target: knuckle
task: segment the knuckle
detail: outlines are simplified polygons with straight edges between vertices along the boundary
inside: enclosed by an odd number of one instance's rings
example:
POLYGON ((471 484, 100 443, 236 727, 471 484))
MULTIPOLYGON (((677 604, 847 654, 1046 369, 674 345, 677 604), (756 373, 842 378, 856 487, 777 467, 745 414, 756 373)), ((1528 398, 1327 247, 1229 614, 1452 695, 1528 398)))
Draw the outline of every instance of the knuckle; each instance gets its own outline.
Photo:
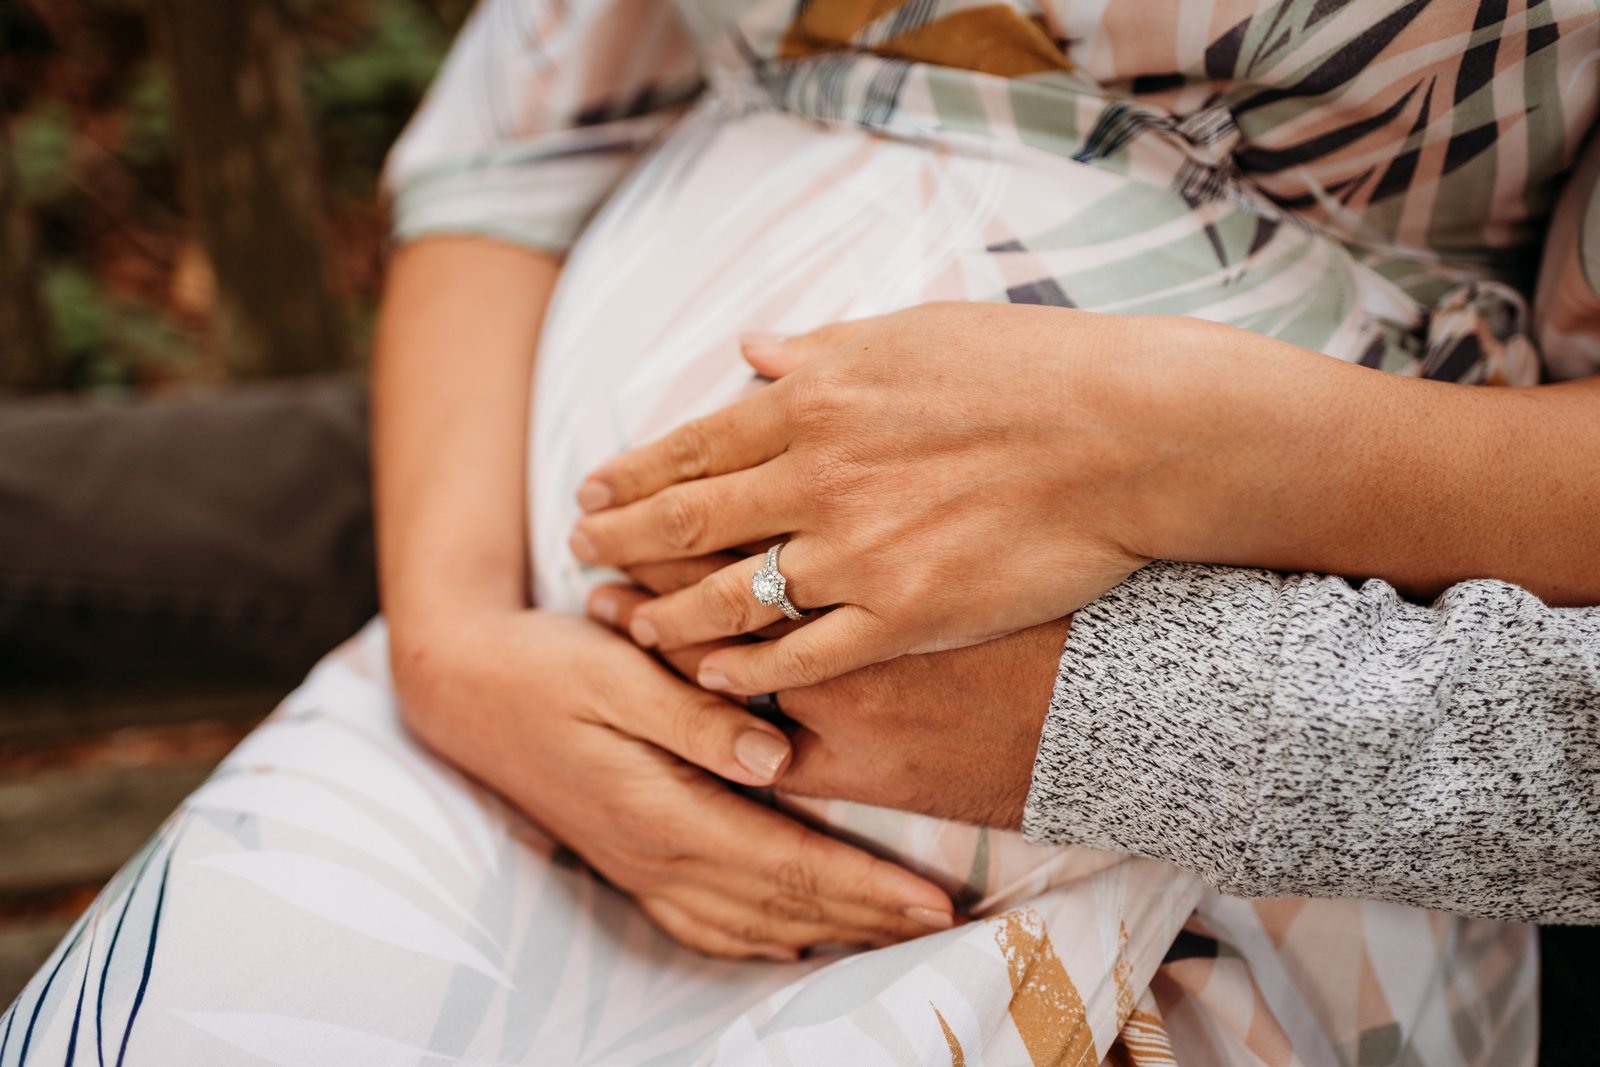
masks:
POLYGON ((825 917, 824 909, 820 901, 814 898, 785 892, 774 895, 762 901, 762 910, 768 915, 781 920, 813 924, 820 923, 825 917))
POLYGON ((672 473, 681 479, 700 478, 707 472, 709 438, 705 427, 699 419, 684 424, 667 439, 665 449, 667 461, 672 473))
POLYGON ((882 485, 874 486, 871 481, 883 472, 869 457, 850 454, 848 442, 813 454, 807 479, 816 492, 814 508, 857 539, 870 531, 870 524, 883 521, 882 512, 883 502, 882 485))
POLYGON ((670 714, 671 733, 677 756, 703 767, 715 762, 713 749, 717 736, 716 721, 702 702, 692 692, 677 698, 676 704, 670 714))
POLYGON ((789 894, 801 897, 817 897, 819 888, 818 880, 815 872, 809 864, 799 857, 782 860, 772 871, 772 880, 789 894))
POLYGON ((737 632, 744 632, 754 626, 753 609, 757 602, 744 584, 736 580, 713 579, 707 582, 705 591, 710 602, 707 606, 714 620, 726 623, 737 632))
POLYGON ((811 373, 796 379, 789 395, 792 415, 799 421, 825 426, 836 421, 850 409, 849 390, 836 371, 821 365, 811 373))
POLYGON ((670 491, 662 496, 657 517, 658 528, 664 542, 673 549, 691 553, 704 552, 704 542, 707 530, 705 512, 688 494, 670 491))
POLYGON ((785 679, 789 687, 796 688, 816 684, 828 679, 838 672, 834 670, 834 656, 825 650, 809 645, 788 642, 789 648, 783 649, 784 642, 779 642, 778 647, 782 652, 782 664, 785 679))
POLYGON ((861 488, 871 473, 870 465, 850 452, 848 444, 839 444, 818 450, 812 459, 808 473, 810 482, 815 486, 817 499, 837 503, 844 497, 861 488))

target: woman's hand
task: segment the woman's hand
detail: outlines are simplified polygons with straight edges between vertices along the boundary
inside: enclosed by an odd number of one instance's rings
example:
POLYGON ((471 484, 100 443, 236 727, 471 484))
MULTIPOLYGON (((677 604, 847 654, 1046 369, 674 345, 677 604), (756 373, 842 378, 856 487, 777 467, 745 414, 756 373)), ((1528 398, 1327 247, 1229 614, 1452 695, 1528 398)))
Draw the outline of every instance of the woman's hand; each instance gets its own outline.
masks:
MULTIPOLYGON (((928 655, 900 657, 814 686, 778 693, 781 710, 800 727, 792 732, 794 758, 775 788, 791 794, 857 801, 1011 830, 1020 826, 1036 753, 1070 620, 1064 618, 980 645, 928 655)), ((588 609, 598 618, 625 631, 640 608, 652 600, 649 592, 636 586, 606 585, 592 593, 588 609)), ((720 558, 643 566, 631 576, 653 592, 667 592, 689 585, 728 561, 720 558)), ((662 654, 684 678, 695 678, 702 657, 732 642, 720 641, 662 654)))
POLYGON ((396 686, 407 721, 423 740, 506 796, 619 889, 633 895, 645 912, 678 941, 716 956, 794 959, 802 948, 823 943, 883 945, 952 925, 951 903, 936 885, 815 831, 741 795, 691 762, 744 785, 767 785, 780 775, 790 751, 783 733, 726 700, 682 682, 640 650, 588 620, 525 611, 431 619, 420 628, 397 626, 391 639, 396 686))
MULTIPOLYGON (((834 608, 776 641, 722 649, 706 657, 698 679, 707 687, 745 694, 801 688, 910 652, 929 652, 975 644, 1068 615, 1147 562, 1141 518, 1132 505, 1163 464, 1150 396, 1179 387, 1154 369, 1175 320, 1135 320, 1050 308, 984 304, 935 304, 792 338, 746 340, 745 355, 757 370, 780 381, 754 396, 604 464, 579 491, 586 510, 571 539, 575 555, 589 563, 622 566, 698 555, 788 535, 780 560, 789 598, 800 609, 834 608)), ((782 617, 779 607, 758 604, 749 585, 762 560, 752 557, 639 609, 631 632, 640 645, 674 649, 763 628, 782 617)))

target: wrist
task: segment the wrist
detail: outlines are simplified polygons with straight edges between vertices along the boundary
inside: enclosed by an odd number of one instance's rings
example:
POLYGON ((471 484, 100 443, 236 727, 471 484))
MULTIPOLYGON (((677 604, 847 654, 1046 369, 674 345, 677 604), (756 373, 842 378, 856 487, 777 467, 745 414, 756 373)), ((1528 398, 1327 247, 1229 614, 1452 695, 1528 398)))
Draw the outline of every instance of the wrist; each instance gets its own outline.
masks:
POLYGON ((1142 560, 1165 559, 1207 560, 1238 514, 1239 480, 1251 456, 1261 454, 1268 429, 1251 409, 1262 400, 1238 348, 1228 343, 1231 330, 1206 321, 1176 316, 1118 317, 1114 350, 1124 358, 1106 369, 1102 423, 1118 438, 1126 458, 1117 508, 1125 518, 1123 549, 1142 560))
POLYGON ((388 616, 389 656, 394 683, 403 703, 424 707, 438 703, 434 698, 463 678, 478 672, 480 663, 492 667, 501 657, 498 645, 508 635, 527 625, 538 625, 544 613, 527 609, 516 609, 469 600, 437 602, 430 610, 388 616))
POLYGON ((446 521, 439 506, 412 508, 409 514, 380 515, 378 543, 380 600, 391 629, 426 626, 431 620, 469 613, 514 612, 530 606, 526 542, 519 524, 502 515, 476 526, 446 521))

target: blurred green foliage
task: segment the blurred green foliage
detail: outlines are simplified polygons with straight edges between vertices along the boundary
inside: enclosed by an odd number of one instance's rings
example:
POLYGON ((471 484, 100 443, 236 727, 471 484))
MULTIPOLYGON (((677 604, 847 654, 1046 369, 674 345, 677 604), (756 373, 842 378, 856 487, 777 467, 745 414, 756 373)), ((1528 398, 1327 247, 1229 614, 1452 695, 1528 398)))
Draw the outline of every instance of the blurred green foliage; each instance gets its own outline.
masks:
POLYGON ((168 83, 154 60, 145 60, 132 77, 126 100, 126 121, 123 154, 132 165, 145 168, 170 165, 172 128, 168 83))
POLYGON ((39 102, 13 124, 11 139, 16 156, 15 164, 24 200, 31 205, 46 205, 69 194, 72 182, 71 161, 76 137, 71 110, 61 101, 47 99, 39 102))
POLYGON ((70 378, 81 392, 114 395, 125 391, 137 377, 185 378, 198 357, 193 343, 167 316, 142 303, 109 295, 89 272, 73 264, 54 264, 45 272, 44 289, 46 304, 55 324, 59 354, 70 370, 70 378))
POLYGON ((342 195, 364 197, 373 195, 372 180, 404 121, 424 91, 448 42, 449 33, 439 19, 419 4, 392 1, 374 6, 367 29, 348 45, 309 40, 304 82, 313 122, 324 148, 327 171, 342 195))
MULTIPOLYGON (((115 391, 217 373, 206 317, 179 299, 172 281, 190 237, 178 173, 169 84, 140 0, 0 0, 0 122, 6 122, 17 180, 36 224, 43 267, 40 282, 69 388, 92 392, 115 391)), ((362 350, 370 338, 383 227, 376 216, 377 182, 384 156, 416 105, 470 4, 470 0, 284 0, 301 47, 303 86, 321 168, 338 290, 354 348, 362 350)))

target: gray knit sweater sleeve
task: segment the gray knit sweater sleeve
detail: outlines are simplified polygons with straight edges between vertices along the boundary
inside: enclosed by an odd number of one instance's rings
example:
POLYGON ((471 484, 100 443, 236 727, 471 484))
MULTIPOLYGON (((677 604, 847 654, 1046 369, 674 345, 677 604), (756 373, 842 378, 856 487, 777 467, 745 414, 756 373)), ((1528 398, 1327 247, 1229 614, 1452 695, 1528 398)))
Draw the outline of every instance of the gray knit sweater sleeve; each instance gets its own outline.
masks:
POLYGON ((1518 587, 1487 581, 1458 584, 1429 607, 1407 603, 1384 583, 1159 562, 1147 568, 1075 616, 1063 656, 1028 800, 1023 829, 1032 840, 1081 844, 1157 857, 1198 872, 1219 889, 1236 895, 1346 896, 1376 898, 1497 918, 1600 923, 1600 609, 1552 609, 1518 587))

